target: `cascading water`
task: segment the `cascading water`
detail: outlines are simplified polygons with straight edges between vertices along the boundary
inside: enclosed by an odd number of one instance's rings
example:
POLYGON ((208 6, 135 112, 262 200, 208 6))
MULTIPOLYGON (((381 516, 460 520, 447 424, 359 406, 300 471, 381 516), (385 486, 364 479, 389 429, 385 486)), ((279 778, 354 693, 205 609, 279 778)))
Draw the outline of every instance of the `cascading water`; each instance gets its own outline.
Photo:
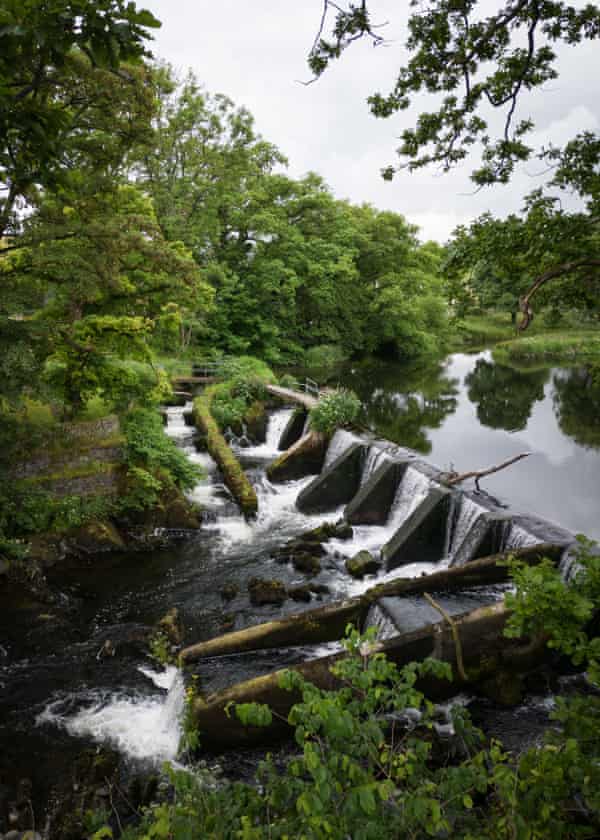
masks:
MULTIPOLYGON (((309 476, 296 480, 275 484, 270 481, 262 469, 251 475, 258 501, 258 516, 251 521, 238 514, 218 518, 215 522, 207 525, 207 529, 218 532, 223 552, 238 550, 242 542, 249 551, 259 542, 265 549, 325 521, 335 521, 343 515, 342 507, 319 516, 308 516, 297 510, 295 502, 299 494, 315 477, 309 476)), ((279 456, 278 446, 281 435, 293 412, 290 408, 272 412, 269 418, 265 443, 252 447, 234 448, 243 466, 249 461, 251 467, 258 462, 271 460, 279 456)))
POLYGON ((365 550, 375 554, 379 553, 381 549, 394 535, 398 529, 408 517, 426 497, 431 487, 431 481, 424 473, 408 465, 399 485, 385 525, 379 526, 354 526, 354 537, 352 541, 331 540, 327 547, 345 556, 352 556, 359 551, 365 550))
POLYGON ((331 440, 325 457, 324 468, 328 466, 348 449, 354 443, 359 439, 353 434, 343 429, 338 429, 334 434, 331 440))
POLYGON ((449 517, 449 522, 454 518, 446 554, 451 560, 456 557, 459 549, 462 557, 470 559, 478 538, 478 531, 475 527, 478 519, 486 512, 485 508, 466 495, 461 495, 457 517, 449 517))
POLYGON ((166 695, 116 695, 104 696, 97 694, 92 705, 81 709, 72 715, 65 711, 65 700, 54 700, 35 720, 38 725, 50 723, 64 728, 73 736, 90 736, 94 741, 111 743, 130 758, 159 762, 176 759, 180 737, 180 720, 184 705, 184 683, 182 675, 175 666, 168 666, 164 672, 156 672, 148 668, 138 668, 157 688, 167 689, 166 695))
POLYGON ((539 543, 540 540, 521 526, 511 521, 507 536, 503 542, 503 549, 507 550, 531 546, 539 543))
POLYGON ((269 417, 266 434, 265 443, 254 446, 249 446, 239 447, 234 440, 232 445, 237 454, 246 458, 267 459, 271 459, 277 457, 280 453, 278 449, 279 442, 282 434, 293 413, 293 409, 284 409, 272 413, 269 417))
POLYGON ((388 525, 393 525, 395 530, 406 520, 427 496, 432 485, 430 479, 418 469, 408 466, 405 472, 395 497, 388 520, 388 525))
POLYGON ((388 460, 388 457, 383 448, 375 446, 371 446, 368 451, 361 477, 360 485, 363 486, 375 471, 384 461, 388 460))
POLYGON ((398 631, 390 616, 376 603, 369 608, 365 622, 365 629, 372 627, 376 627, 376 641, 382 641, 398 635, 398 631))
POLYGON ((197 451, 194 444, 195 430, 185 423, 185 413, 192 410, 192 403, 188 402, 182 407, 171 407, 167 409, 167 423, 165 431, 177 444, 182 450, 190 461, 202 469, 204 476, 187 495, 189 499, 205 508, 209 509, 223 506, 228 492, 223 484, 214 481, 214 475, 217 470, 217 465, 208 453, 197 451))

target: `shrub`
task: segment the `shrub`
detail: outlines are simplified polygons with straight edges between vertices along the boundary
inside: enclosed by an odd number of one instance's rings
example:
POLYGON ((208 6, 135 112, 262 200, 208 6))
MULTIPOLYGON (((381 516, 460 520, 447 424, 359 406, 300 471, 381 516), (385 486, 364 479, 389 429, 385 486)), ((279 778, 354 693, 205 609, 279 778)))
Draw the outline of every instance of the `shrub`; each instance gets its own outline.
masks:
POLYGON ((161 419, 156 411, 138 408, 128 413, 123 420, 123 429, 126 439, 126 460, 129 468, 140 469, 159 477, 164 485, 172 484, 181 489, 192 488, 202 476, 201 470, 190 462, 172 439, 165 434, 161 419))
POLYGON ((298 383, 297 379, 290 374, 285 374, 280 377, 278 382, 279 386, 284 388, 295 389, 298 387, 298 383))
POLYGON ((273 372, 267 364, 261 360, 250 356, 224 357, 221 361, 221 377, 226 380, 243 379, 257 379, 269 383, 274 383, 276 378, 273 372))
POLYGON ((251 406, 258 401, 264 401, 267 395, 265 384, 276 382, 276 377, 265 363, 255 358, 242 356, 223 359, 221 375, 225 377, 225 381, 221 382, 207 390, 211 408, 211 412, 221 430, 231 427, 239 431, 247 413, 251 406))
POLYGON ((322 367, 333 366, 344 362, 346 358, 346 354, 343 348, 338 345, 332 344, 324 344, 312 347, 306 352, 305 361, 307 366, 312 367, 322 367))
POLYGON ((317 405, 310 412, 311 428, 326 435, 331 435, 338 427, 350 424, 355 421, 361 408, 361 402, 353 391, 341 388, 320 397, 317 405))
MULTIPOLYGON (((176 792, 172 799, 148 810, 141 826, 125 831, 126 838, 243 838, 249 840, 290 837, 371 840, 406 837, 420 840, 429 837, 488 838, 492 840, 597 837, 600 811, 600 697, 589 693, 558 702, 552 717, 560 724, 548 731, 545 740, 516 755, 505 753, 498 742, 487 743, 460 704, 451 709, 456 749, 439 752, 440 741, 435 739, 435 709, 416 686, 421 677, 450 677, 450 666, 433 660, 397 667, 376 650, 364 648, 371 640, 351 630, 345 644, 350 655, 329 666, 340 687, 326 692, 306 681, 298 671, 283 672, 279 685, 300 697, 287 718, 295 730, 297 753, 282 769, 268 759, 259 769, 260 787, 243 784, 207 784, 191 773, 168 771, 176 792)), ((600 602, 600 556, 583 540, 574 573, 568 586, 549 560, 537 566, 512 563, 516 591, 508 603, 513 612, 506 635, 544 634, 551 646, 586 670, 588 679, 597 689, 600 679, 600 643, 591 622, 600 602)), ((273 714, 264 704, 246 703, 229 709, 247 726, 270 724, 273 714)))

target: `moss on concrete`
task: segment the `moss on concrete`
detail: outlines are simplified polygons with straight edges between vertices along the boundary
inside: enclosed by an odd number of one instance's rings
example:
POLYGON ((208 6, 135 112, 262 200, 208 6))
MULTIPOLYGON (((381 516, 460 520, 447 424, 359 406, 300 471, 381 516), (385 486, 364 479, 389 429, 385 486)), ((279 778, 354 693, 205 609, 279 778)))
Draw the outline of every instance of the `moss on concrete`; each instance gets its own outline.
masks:
POLYGON ((206 435, 208 451, 220 467, 223 473, 226 485, 230 490, 246 516, 254 516, 258 509, 258 502, 256 494, 242 467, 227 443, 220 431, 218 425, 211 412, 211 395, 208 391, 194 400, 194 417, 196 424, 206 435))

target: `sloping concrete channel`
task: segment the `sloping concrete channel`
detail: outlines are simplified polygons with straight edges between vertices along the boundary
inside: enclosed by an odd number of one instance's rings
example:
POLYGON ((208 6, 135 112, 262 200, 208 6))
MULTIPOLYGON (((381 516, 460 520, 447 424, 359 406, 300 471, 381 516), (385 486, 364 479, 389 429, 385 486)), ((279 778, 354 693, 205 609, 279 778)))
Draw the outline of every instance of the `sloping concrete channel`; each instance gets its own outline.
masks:
MULTIPOLYGON (((450 686, 428 686, 433 692, 454 693, 470 683, 477 684, 499 670, 520 671, 538 661, 542 650, 530 640, 506 640, 503 633, 508 614, 502 598, 509 576, 504 560, 511 554, 533 564, 547 556, 566 570, 571 568, 575 538, 570 532, 534 516, 515 514, 486 495, 444 486, 443 473, 420 459, 417 454, 382 440, 338 430, 329 444, 320 473, 300 492, 296 504, 302 513, 325 513, 344 505, 344 519, 354 528, 356 548, 369 551, 379 563, 380 573, 356 596, 192 645, 181 651, 182 662, 189 666, 204 659, 266 649, 340 641, 349 622, 362 631, 375 626, 378 638, 372 650, 380 650, 398 664, 433 656, 451 663, 454 677, 450 686), (411 565, 430 564, 429 573, 410 576, 411 565), (457 633, 467 676, 457 662, 457 633)), ((218 747, 258 742, 285 732, 284 720, 297 697, 279 688, 277 671, 195 700, 194 714, 205 744, 218 747), (229 702, 268 702, 278 714, 268 732, 245 726, 225 710, 229 702)), ((344 653, 337 652, 293 666, 324 689, 337 684, 329 668, 344 653)), ((280 439, 290 453, 298 450, 297 441, 308 435, 304 420, 298 413, 293 416, 280 439)), ((294 465, 295 475, 303 467, 300 460, 294 465)))

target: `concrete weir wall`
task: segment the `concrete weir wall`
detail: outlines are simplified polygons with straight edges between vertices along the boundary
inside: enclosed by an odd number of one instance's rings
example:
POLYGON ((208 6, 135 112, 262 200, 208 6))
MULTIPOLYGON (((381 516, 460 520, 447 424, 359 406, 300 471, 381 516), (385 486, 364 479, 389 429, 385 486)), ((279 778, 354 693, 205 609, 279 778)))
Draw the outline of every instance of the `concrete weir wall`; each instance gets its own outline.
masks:
POLYGON ((514 548, 544 543, 566 546, 574 541, 573 535, 557 526, 534 517, 516 514, 498 504, 485 494, 444 486, 442 472, 417 458, 416 454, 384 441, 376 441, 346 432, 338 432, 331 442, 320 472, 298 496, 297 508, 305 513, 323 513, 345 505, 344 517, 348 523, 357 526, 375 526, 380 528, 381 543, 375 550, 387 571, 409 564, 445 562, 447 566, 461 566, 476 559, 514 548))
POLYGON ((432 487, 429 493, 398 529, 390 541, 382 547, 382 556, 388 570, 415 562, 436 562, 443 557, 449 516, 451 491, 441 487, 432 487))

